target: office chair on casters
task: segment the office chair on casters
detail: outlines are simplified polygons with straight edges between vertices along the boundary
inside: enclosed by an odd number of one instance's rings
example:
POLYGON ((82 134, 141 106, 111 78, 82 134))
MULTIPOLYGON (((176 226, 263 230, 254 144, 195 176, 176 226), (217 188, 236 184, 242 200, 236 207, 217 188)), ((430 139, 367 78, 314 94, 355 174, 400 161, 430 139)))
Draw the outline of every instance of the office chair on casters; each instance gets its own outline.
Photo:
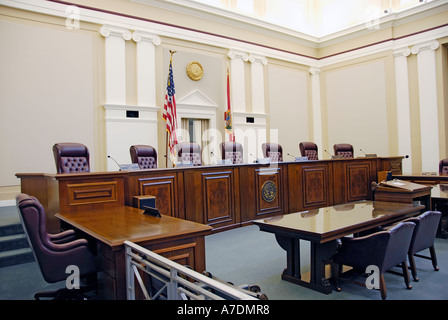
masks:
POLYGON ((386 299, 387 293, 384 277, 384 273, 397 265, 401 265, 405 282, 407 289, 411 289, 409 273, 408 267, 406 262, 411 240, 415 226, 413 222, 403 222, 393 226, 390 230, 377 232, 361 237, 352 237, 354 238, 345 237, 341 239, 341 245, 337 253, 332 257, 333 263, 333 272, 337 290, 340 291, 338 280, 340 271, 343 265, 351 266, 356 270, 365 273, 368 266, 377 266, 379 270, 379 287, 382 299, 386 299))
POLYGON ((53 145, 53 151, 56 165, 57 173, 71 173, 86 172, 90 172, 89 156, 89 152, 88 148, 84 145, 79 143, 57 143, 53 145))
POLYGON ((263 156, 266 158, 270 158, 271 163, 272 162, 282 162, 283 160, 283 156, 282 147, 280 144, 276 143, 268 142, 270 143, 263 143, 262 146, 263 156))
POLYGON ((343 158, 353 158, 354 156, 354 150, 352 145, 350 144, 342 143, 340 144, 335 144, 333 147, 335 156, 343 156, 343 158))
POLYGON ((157 168, 157 152, 155 148, 151 146, 147 145, 132 145, 130 148, 130 154, 132 163, 137 163, 140 169, 146 169, 157 168))
POLYGON ((299 142, 299 147, 302 157, 307 157, 309 161, 310 160, 318 160, 318 149, 317 145, 313 142, 301 142, 300 144, 299 142))
POLYGON ((46 215, 41 203, 35 198, 23 193, 16 196, 16 203, 23 228, 27 236, 28 241, 40 270, 45 281, 49 283, 54 283, 62 281, 66 281, 71 272, 66 271, 68 266, 74 266, 79 269, 80 283, 83 277, 90 281, 89 285, 75 289, 69 289, 65 288, 57 290, 53 292, 39 292, 34 295, 36 300, 43 298, 66 299, 81 299, 85 298, 84 293, 91 291, 96 289, 96 280, 97 266, 95 257, 89 248, 87 240, 77 238, 73 230, 67 230, 57 234, 48 234, 46 230, 46 215))
POLYGON ((222 142, 220 145, 222 160, 224 160, 228 159, 234 164, 239 164, 243 163, 243 148, 241 144, 237 142, 222 142))

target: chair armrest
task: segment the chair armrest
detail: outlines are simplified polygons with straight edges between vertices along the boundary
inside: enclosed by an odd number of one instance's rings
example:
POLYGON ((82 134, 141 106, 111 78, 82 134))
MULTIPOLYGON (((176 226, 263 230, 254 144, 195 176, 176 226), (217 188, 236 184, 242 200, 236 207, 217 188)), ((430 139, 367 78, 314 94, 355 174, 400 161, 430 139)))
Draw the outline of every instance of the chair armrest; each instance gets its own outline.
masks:
POLYGON ((52 245, 49 249, 54 251, 61 252, 70 250, 81 247, 88 247, 88 241, 85 239, 78 239, 73 241, 64 243, 52 243, 52 245))
POLYGON ((74 230, 67 230, 60 233, 54 234, 49 234, 49 237, 52 242, 58 244, 64 243, 72 241, 76 239, 76 235, 74 230))

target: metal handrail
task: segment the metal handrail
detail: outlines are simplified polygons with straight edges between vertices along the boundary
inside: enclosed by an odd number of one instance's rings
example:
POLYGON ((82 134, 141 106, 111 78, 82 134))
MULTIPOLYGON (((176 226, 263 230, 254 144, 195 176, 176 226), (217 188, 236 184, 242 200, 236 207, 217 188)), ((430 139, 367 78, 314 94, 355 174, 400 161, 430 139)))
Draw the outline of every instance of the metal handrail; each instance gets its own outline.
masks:
POLYGON ((135 300, 136 279, 145 299, 151 300, 164 298, 168 300, 257 300, 254 296, 248 294, 238 288, 216 280, 190 269, 129 241, 125 241, 126 276, 127 300, 135 300), (149 286, 153 283, 157 283, 156 288, 148 288, 142 278, 140 272, 146 273, 149 277, 150 281, 149 286))

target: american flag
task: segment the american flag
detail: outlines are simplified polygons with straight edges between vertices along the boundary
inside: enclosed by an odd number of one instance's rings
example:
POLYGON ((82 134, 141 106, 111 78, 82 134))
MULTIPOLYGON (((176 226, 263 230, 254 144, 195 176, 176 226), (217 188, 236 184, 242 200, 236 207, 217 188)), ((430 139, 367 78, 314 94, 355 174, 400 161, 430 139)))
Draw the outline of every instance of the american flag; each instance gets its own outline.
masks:
POLYGON ((171 56, 169 68, 169 73, 167 81, 167 90, 165 98, 164 111, 163 118, 166 122, 166 128, 168 135, 167 142, 170 152, 171 160, 173 164, 175 157, 174 147, 178 143, 176 131, 177 127, 177 115, 175 99, 175 92, 173 76, 172 63, 172 56, 174 52, 170 50, 171 56))

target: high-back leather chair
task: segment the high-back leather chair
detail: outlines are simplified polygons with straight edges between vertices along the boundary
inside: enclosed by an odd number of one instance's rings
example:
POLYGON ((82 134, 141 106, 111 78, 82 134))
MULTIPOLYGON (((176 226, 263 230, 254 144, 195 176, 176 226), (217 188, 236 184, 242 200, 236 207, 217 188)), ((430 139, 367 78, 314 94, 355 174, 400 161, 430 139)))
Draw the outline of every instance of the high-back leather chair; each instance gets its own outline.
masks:
POLYGON ((334 155, 338 156, 339 155, 344 157, 345 158, 353 158, 354 156, 354 152, 353 147, 351 144, 347 144, 343 143, 341 144, 335 144, 333 148, 334 150, 334 155))
POLYGON ((194 166, 201 166, 202 164, 202 156, 201 149, 200 145, 196 143, 182 142, 183 143, 178 143, 176 146, 176 151, 178 159, 178 162, 184 163, 187 162, 191 163, 194 166))
MULTIPOLYGON (((66 280, 68 276, 66 270, 68 266, 76 266, 79 270, 80 277, 85 277, 89 276, 91 281, 96 278, 97 268, 96 260, 94 254, 90 251, 87 240, 77 238, 73 230, 67 230, 57 234, 48 234, 46 230, 46 214, 40 202, 34 197, 22 193, 16 196, 16 203, 23 228, 26 234, 28 241, 43 277, 48 283, 55 283, 61 281, 66 280)), ((61 289, 54 292, 44 292, 35 294, 36 299, 43 297, 53 297, 57 298, 66 297, 72 297, 82 292, 92 290, 95 286, 88 286, 82 289, 61 289)))
POLYGON ((299 142, 299 147, 302 157, 307 157, 309 161, 310 160, 318 160, 318 149, 317 145, 313 142, 301 142, 300 144, 299 142))
POLYGON ((283 154, 282 147, 280 144, 271 142, 269 143, 264 143, 262 144, 262 148, 263 156, 266 158, 270 158, 271 163, 272 162, 282 162, 283 160, 283 154))
POLYGON ((411 289, 408 266, 406 262, 411 240, 415 226, 414 222, 402 222, 387 230, 360 237, 347 237, 341 238, 341 245, 338 251, 332 258, 333 262, 339 265, 339 268, 333 268, 336 282, 337 290, 340 291, 338 284, 339 272, 343 264, 344 265, 350 266, 364 274, 368 266, 378 266, 379 276, 380 281, 379 285, 382 299, 386 299, 387 293, 384 277, 384 273, 398 265, 401 265, 407 289, 411 289))
POLYGON ((440 160, 439 165, 439 174, 444 174, 448 175, 448 158, 446 159, 444 159, 440 160))
POLYGON ((140 169, 148 169, 157 168, 157 152, 155 148, 151 146, 147 145, 132 145, 130 148, 130 154, 132 163, 137 163, 140 169))
POLYGON ((408 256, 411 272, 415 281, 418 281, 417 272, 414 256, 431 260, 434 270, 438 271, 437 260, 434 243, 442 214, 438 211, 428 211, 416 217, 414 217, 404 220, 415 223, 416 225, 412 238, 408 253, 408 256), (418 254, 420 252, 429 248, 430 257, 425 256, 418 254))
POLYGON ((220 145, 222 160, 230 159, 229 160, 234 164, 238 164, 243 163, 243 148, 241 144, 237 142, 222 142, 220 145))
POLYGON ((80 143, 57 143, 53 145, 53 150, 56 166, 57 173, 69 173, 90 172, 90 161, 89 152, 88 148, 84 145, 80 143))

